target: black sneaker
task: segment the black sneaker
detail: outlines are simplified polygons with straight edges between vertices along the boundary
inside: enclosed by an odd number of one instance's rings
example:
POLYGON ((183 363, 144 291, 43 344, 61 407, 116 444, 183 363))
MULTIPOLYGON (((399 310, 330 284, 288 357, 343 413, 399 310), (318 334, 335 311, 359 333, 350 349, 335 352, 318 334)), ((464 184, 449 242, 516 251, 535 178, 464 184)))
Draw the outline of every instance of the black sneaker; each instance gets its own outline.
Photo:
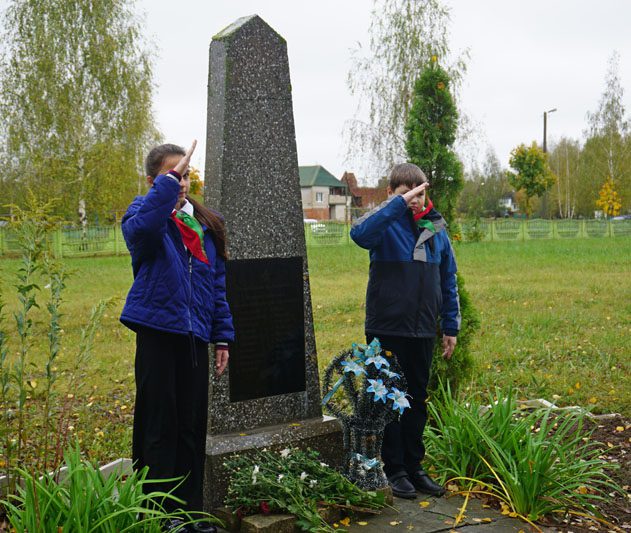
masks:
POLYGON ((416 499, 416 492, 415 488, 411 483, 406 472, 401 472, 387 478, 394 496, 406 499, 416 499))
POLYGON ((446 489, 432 480, 426 472, 422 470, 419 470, 410 475, 409 479, 414 488, 421 493, 439 497, 445 495, 446 489))
POLYGON ((200 521, 202 522, 197 522, 189 526, 189 531, 197 533, 217 533, 217 527, 213 525, 206 521, 200 521))

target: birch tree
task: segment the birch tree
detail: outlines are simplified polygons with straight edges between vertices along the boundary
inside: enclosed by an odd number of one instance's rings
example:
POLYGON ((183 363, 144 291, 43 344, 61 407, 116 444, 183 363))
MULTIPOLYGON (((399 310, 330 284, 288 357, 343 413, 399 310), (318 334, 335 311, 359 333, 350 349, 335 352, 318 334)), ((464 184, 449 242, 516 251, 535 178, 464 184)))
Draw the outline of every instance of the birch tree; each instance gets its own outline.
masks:
POLYGON ((446 70, 454 88, 457 88, 466 70, 467 52, 453 59, 449 46, 449 9, 439 0, 374 0, 368 43, 365 48, 360 45, 353 51, 352 64, 347 80, 347 85, 352 95, 357 98, 358 104, 354 117, 347 125, 344 133, 348 143, 347 158, 364 169, 359 173, 383 176, 392 165, 405 159, 406 126, 413 99, 414 84, 435 56, 446 70))
POLYGON ((2 66, 0 73, 0 107, 4 121, 3 136, 3 162, 7 172, 5 186, 16 194, 28 186, 41 198, 60 197, 62 213, 86 226, 88 213, 104 214, 124 207, 135 191, 143 155, 149 145, 157 136, 151 105, 153 87, 151 62, 152 57, 143 40, 140 22, 134 11, 133 0, 10 0, 3 15, 2 66))
POLYGON ((631 208, 631 158, 630 125, 623 102, 624 93, 619 74, 620 55, 615 51, 609 59, 605 82, 605 89, 596 110, 587 114, 589 125, 587 132, 587 137, 583 151, 582 158, 585 164, 585 171, 591 182, 590 194, 586 202, 590 209, 594 208, 600 187, 610 178, 621 196, 623 207, 631 208))

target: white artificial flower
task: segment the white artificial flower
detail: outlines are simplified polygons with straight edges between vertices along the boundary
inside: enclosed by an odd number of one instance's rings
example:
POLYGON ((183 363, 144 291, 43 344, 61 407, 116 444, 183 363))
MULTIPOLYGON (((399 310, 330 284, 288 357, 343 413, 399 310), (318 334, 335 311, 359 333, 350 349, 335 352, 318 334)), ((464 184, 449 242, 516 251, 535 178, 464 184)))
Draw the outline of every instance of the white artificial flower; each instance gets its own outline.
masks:
POLYGON ((307 473, 303 471, 300 476, 300 480, 303 481, 308 477, 308 474, 307 473))
POLYGON ((328 468, 329 466, 329 465, 323 462, 320 462, 320 466, 323 467, 324 467, 328 468))
POLYGON ((288 448, 281 450, 280 454, 282 458, 286 458, 290 456, 291 450, 288 448))
POLYGON ((311 488, 315 487, 316 483, 317 485, 317 480, 313 479, 309 481, 309 487, 311 488))
POLYGON ((260 469, 259 465, 255 465, 253 471, 253 476, 255 476, 259 473, 260 469))
POLYGON ((278 477, 277 481, 280 482, 284 477, 284 475, 283 474, 279 474, 278 477))

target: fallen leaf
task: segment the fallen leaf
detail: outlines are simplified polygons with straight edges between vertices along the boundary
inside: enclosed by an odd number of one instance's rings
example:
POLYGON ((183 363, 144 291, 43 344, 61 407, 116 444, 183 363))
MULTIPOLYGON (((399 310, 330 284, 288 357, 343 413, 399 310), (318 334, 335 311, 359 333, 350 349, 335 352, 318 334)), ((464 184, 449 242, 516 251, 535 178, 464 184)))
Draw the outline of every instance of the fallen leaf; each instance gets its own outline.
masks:
POLYGON ((423 501, 419 502, 420 507, 425 508, 429 506, 430 504, 430 502, 426 501, 423 501))
POLYGON ((356 523, 359 525, 362 526, 367 526, 368 524, 368 522, 362 521, 356 523))
POLYGON ((402 521, 392 521, 388 523, 392 526, 396 526, 402 523, 400 522, 402 521))
POLYGON ((340 520, 340 522, 343 526, 348 527, 350 524, 350 518, 348 517, 345 518, 340 520))
MULTIPOLYGON (((616 432, 622 432, 626 429, 622 426, 617 426, 615 429, 616 432)), ((33 388, 35 388, 34 386, 33 388)))

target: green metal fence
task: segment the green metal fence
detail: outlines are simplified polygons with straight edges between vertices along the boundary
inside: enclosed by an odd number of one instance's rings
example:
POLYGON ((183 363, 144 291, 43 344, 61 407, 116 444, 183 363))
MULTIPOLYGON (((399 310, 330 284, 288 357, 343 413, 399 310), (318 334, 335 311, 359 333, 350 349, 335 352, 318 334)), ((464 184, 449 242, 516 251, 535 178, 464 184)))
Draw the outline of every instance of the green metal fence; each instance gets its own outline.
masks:
MULTIPOLYGON (((128 254, 121 232, 120 225, 112 225, 110 226, 89 226, 85 232, 81 229, 71 228, 60 228, 53 232, 49 244, 49 248, 57 258, 87 256, 128 254)), ((15 234, 9 228, 4 227, 0 229, 0 256, 15 255, 20 252, 15 234)))
MULTIPOLYGON (((562 239, 631 236, 631 220, 537 220, 498 219, 478 221, 477 230, 484 241, 514 241, 540 239, 562 239)), ((53 232, 49 246, 56 257, 73 257, 128 254, 119 225, 89 227, 85 233, 79 228, 60 228, 53 232)), ((307 246, 332 246, 350 243, 350 225, 343 223, 328 221, 319 221, 305 224, 305 237, 307 246)), ((6 227, 0 227, 0 256, 18 255, 19 250, 15 236, 11 230, 6 227)), ((462 225, 464 241, 471 230, 471 224, 465 221, 462 225)))
MULTIPOLYGON (((477 229, 481 234, 482 240, 489 241, 527 240, 538 239, 560 239, 585 238, 627 236, 631 235, 631 220, 554 220, 534 219, 530 220, 500 219, 501 220, 482 221, 478 222, 477 229)), ((464 241, 472 231, 473 223, 463 222, 462 227, 464 241)))

